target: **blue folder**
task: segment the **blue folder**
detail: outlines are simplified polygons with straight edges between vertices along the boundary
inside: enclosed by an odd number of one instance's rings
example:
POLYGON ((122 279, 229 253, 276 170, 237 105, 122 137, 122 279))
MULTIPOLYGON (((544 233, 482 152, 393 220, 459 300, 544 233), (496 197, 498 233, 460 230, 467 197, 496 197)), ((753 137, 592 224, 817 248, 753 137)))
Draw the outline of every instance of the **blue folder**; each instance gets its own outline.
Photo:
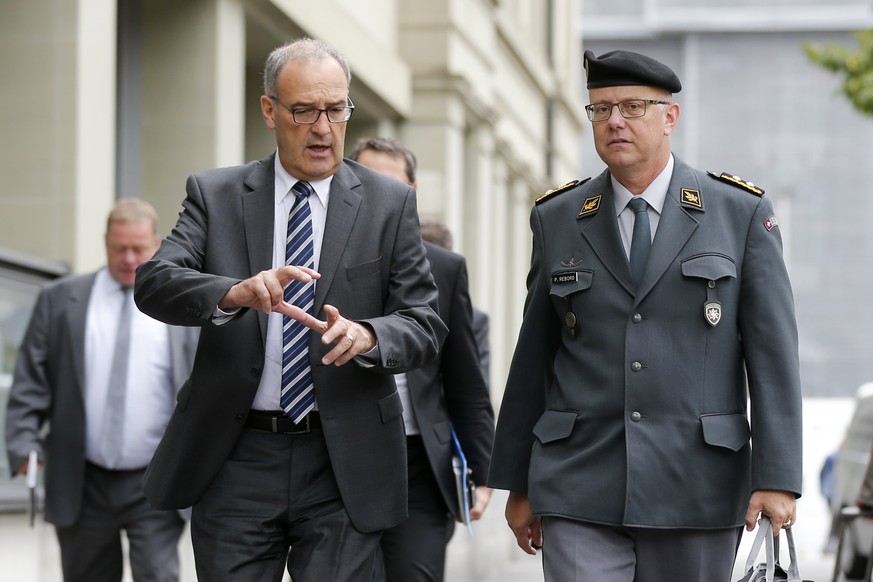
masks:
POLYGON ((470 512, 475 501, 475 485, 471 477, 472 469, 468 467, 466 458, 461 447, 453 427, 451 432, 454 446, 452 461, 455 483, 456 494, 460 510, 461 520, 466 526, 469 534, 473 536, 472 523, 470 512))

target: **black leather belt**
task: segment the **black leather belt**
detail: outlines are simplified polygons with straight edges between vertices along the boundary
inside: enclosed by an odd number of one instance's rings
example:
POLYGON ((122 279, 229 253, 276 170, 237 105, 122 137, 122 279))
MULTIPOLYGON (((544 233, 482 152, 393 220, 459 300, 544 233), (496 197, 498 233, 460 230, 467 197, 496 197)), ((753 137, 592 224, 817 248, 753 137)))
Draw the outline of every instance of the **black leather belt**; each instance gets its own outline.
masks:
POLYGON ((322 427, 320 417, 317 411, 313 411, 308 414, 298 423, 292 422, 290 418, 280 411, 276 412, 267 411, 251 410, 246 421, 246 426, 254 429, 261 430, 278 434, 304 434, 309 433, 314 429, 322 427))

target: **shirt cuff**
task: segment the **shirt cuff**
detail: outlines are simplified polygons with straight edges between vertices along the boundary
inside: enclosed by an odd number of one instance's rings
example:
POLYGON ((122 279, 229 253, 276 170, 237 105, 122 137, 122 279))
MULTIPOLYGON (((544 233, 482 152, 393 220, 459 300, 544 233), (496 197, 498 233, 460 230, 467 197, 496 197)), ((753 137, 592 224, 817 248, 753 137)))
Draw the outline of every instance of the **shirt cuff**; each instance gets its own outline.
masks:
POLYGON ((232 320, 238 314, 241 309, 239 307, 229 311, 225 311, 216 306, 216 307, 211 317, 211 322, 215 325, 220 326, 225 324, 232 320))
POLYGON ((364 368, 371 368, 376 366, 379 362, 381 354, 377 343, 371 350, 357 355, 353 359, 358 365, 364 368))

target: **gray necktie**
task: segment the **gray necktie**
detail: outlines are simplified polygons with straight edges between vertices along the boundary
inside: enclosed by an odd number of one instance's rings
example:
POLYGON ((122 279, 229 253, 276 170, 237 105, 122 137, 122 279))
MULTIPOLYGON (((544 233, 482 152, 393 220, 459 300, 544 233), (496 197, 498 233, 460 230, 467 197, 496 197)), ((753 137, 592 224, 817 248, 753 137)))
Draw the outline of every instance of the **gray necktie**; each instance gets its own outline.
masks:
POLYGON ((127 389, 127 380, 130 345, 132 289, 128 287, 122 288, 124 295, 119 316, 114 353, 109 378, 104 423, 101 444, 101 453, 107 468, 116 469, 121 460, 124 430, 125 402, 127 389))
POLYGON ((631 273, 636 284, 638 285, 643 275, 648 258, 651 245, 651 233, 649 219, 647 211, 648 205, 646 201, 640 197, 634 196, 628 204, 635 214, 631 247, 629 260, 631 273))

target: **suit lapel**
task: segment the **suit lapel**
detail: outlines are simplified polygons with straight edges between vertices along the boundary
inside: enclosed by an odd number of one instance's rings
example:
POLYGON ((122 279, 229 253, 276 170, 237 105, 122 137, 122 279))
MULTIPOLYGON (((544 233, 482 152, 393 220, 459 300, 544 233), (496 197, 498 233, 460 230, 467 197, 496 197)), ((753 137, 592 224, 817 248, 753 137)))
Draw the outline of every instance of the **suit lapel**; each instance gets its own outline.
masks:
MULTIPOLYGON (((274 172, 275 154, 260 162, 246 179, 244 184, 252 190, 242 196, 242 204, 246 246, 250 267, 250 276, 272 268, 273 240, 273 229, 275 214, 275 187, 274 172)), ((262 337, 266 337, 267 314, 257 311, 262 337)))
POLYGON ((699 182, 690 167, 674 157, 675 166, 646 268, 637 293, 637 302, 641 301, 663 275, 667 269, 675 260, 681 250, 699 225, 698 220, 680 205, 680 191, 684 188, 700 190, 699 182))
POLYGON ((73 371, 79 389, 83 391, 85 384, 85 359, 86 327, 88 307, 90 296, 96 277, 96 273, 75 281, 71 286, 68 298, 67 315, 74 353, 73 361, 75 369, 73 371))
POLYGON ((353 172, 343 162, 331 182, 326 221, 318 269, 321 276, 316 283, 314 313, 320 313, 327 294, 336 276, 340 260, 346 249, 361 203, 361 195, 353 190, 361 186, 361 182, 353 172))
POLYGON ((581 233, 606 268, 612 275, 630 294, 634 294, 634 286, 627 258, 624 252, 619 233, 614 207, 614 194, 612 189, 608 171, 605 171, 592 181, 590 188, 586 188, 586 196, 602 195, 599 212, 589 218, 580 218, 581 233))

